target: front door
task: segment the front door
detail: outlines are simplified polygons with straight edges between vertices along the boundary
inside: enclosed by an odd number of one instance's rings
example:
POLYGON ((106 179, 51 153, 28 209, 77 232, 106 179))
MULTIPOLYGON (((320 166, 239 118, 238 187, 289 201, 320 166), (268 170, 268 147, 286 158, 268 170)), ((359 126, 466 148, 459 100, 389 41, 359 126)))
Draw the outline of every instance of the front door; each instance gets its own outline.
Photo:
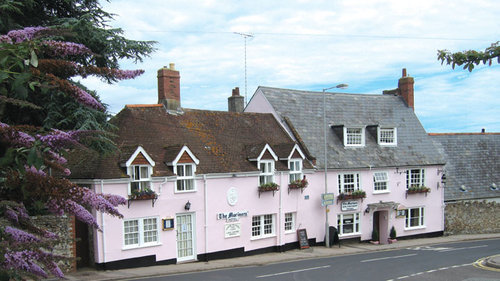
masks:
POLYGON ((179 214, 176 216, 177 242, 177 261, 180 262, 195 259, 195 238, 194 234, 195 229, 194 214, 179 214))

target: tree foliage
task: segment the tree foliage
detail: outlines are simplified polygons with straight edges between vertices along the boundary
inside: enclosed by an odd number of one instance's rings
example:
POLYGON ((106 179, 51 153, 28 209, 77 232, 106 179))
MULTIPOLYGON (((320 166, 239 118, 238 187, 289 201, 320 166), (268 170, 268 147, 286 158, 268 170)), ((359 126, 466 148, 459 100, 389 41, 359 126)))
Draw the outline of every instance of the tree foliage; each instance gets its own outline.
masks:
POLYGON ((112 146, 107 119, 106 106, 101 103, 96 93, 75 82, 75 78, 94 76, 110 83, 125 79, 132 79, 144 72, 140 70, 119 70, 118 60, 124 58, 140 60, 153 50, 152 43, 129 40, 121 36, 121 30, 107 29, 106 22, 112 16, 101 9, 97 1, 90 0, 32 1, 0 0, 0 85, 0 279, 19 279, 45 277, 50 273, 58 277, 64 276, 55 261, 60 258, 52 253, 53 246, 58 240, 57 235, 33 224, 29 216, 49 213, 57 215, 72 214, 78 219, 98 228, 96 220, 88 210, 92 209, 120 217, 117 207, 126 202, 124 198, 108 194, 96 194, 87 188, 79 186, 62 177, 72 174, 67 168, 65 156, 69 151, 87 146, 108 152, 112 146))
POLYGON ((470 73, 474 68, 475 66, 482 63, 491 66, 494 60, 496 59, 497 63, 500 63, 500 51, 499 40, 483 51, 467 50, 467 51, 452 53, 447 50, 438 50, 438 60, 441 60, 442 64, 446 62, 447 66, 451 64, 453 69, 454 69, 456 65, 461 66, 463 65, 463 69, 467 69, 470 73))

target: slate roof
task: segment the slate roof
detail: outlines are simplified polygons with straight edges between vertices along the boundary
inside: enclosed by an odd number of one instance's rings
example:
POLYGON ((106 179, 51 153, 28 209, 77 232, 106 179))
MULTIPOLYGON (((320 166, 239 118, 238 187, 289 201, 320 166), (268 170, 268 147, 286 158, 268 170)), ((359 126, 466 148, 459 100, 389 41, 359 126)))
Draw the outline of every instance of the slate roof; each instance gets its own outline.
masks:
POLYGON ((445 201, 475 199, 480 199, 496 197, 500 197, 500 133, 482 133, 480 134, 430 134, 431 138, 440 145, 441 151, 445 154, 447 161, 445 166, 446 176, 445 201), (490 189, 492 183, 495 183, 497 190, 490 189), (460 189, 463 184, 465 187, 465 192, 460 189))
MULTIPOLYGON (((128 177, 123 166, 138 146, 142 146, 155 163, 153 176, 169 176, 174 175, 171 167, 164 164, 173 161, 185 144, 200 161, 196 174, 217 173, 246 172, 258 171, 256 162, 247 160, 254 155, 247 155, 248 147, 259 147, 263 149, 266 142, 281 157, 288 157, 295 143, 275 119, 272 114, 256 113, 242 113, 185 109, 183 114, 169 114, 163 106, 149 105, 135 105, 126 107, 110 121, 118 127, 116 143, 121 150, 112 155, 104 156, 87 151, 81 151, 72 155, 70 169, 75 172, 69 177, 76 179, 88 178, 103 179, 128 177), (290 151, 285 151, 282 147, 290 147, 290 151)), ((288 170, 286 161, 276 161, 276 170, 288 170)), ((312 165, 307 160, 303 162, 305 169, 313 169, 312 165)))
MULTIPOLYGON (((328 153, 328 168, 337 169, 377 167, 395 167, 432 165, 445 163, 437 148, 425 131, 414 112, 413 109, 409 108, 401 97, 393 95, 366 95, 360 94, 326 93, 326 118, 328 125, 332 126, 327 135, 328 153), (344 147, 342 139, 341 126, 366 126, 366 135, 365 146, 361 148, 344 147), (385 147, 377 144, 376 125, 397 127, 397 147, 385 147)), ((260 91, 282 119, 288 118, 313 156, 317 158, 318 167, 324 167, 323 96, 322 92, 305 91, 265 87, 260 86, 257 90, 256 94, 260 91)))

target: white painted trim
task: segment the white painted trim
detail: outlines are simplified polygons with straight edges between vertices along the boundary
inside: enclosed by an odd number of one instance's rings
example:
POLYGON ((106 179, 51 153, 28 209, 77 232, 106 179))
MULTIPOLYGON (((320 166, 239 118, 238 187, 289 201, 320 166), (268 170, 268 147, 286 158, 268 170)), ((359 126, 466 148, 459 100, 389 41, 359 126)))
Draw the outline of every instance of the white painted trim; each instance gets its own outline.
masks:
MULTIPOLYGON (((179 152, 176 157, 172 162, 168 162, 165 164, 175 167, 177 163, 180 159, 185 151, 186 152, 189 153, 188 154, 197 166, 199 164, 199 160, 191 151, 186 145, 184 145, 179 152)), ((174 172, 175 174, 175 170, 174 168, 174 172)))
POLYGON ((138 146, 134 153, 132 155, 126 162, 125 164, 127 168, 131 166, 133 162, 139 153, 142 153, 151 166, 153 167, 155 166, 155 162, 152 159, 147 153, 142 146, 138 146))
POLYGON ((260 154, 256 159, 259 163, 262 157, 265 153, 266 150, 268 150, 273 158, 275 160, 273 161, 278 161, 278 157, 272 149, 269 144, 266 143, 266 144, 262 150, 260 154))

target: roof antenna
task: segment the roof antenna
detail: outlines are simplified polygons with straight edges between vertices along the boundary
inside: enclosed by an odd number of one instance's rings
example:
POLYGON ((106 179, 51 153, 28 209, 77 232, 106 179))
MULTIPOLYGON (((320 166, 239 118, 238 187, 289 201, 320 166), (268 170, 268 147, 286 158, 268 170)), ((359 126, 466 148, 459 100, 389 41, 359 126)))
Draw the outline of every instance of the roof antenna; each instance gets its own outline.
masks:
POLYGON ((247 38, 253 38, 254 36, 253 34, 249 33, 234 32, 234 33, 243 37, 244 39, 244 59, 245 83, 245 95, 244 97, 245 101, 245 106, 246 106, 248 101, 247 100, 247 50, 246 52, 247 46, 247 38))

